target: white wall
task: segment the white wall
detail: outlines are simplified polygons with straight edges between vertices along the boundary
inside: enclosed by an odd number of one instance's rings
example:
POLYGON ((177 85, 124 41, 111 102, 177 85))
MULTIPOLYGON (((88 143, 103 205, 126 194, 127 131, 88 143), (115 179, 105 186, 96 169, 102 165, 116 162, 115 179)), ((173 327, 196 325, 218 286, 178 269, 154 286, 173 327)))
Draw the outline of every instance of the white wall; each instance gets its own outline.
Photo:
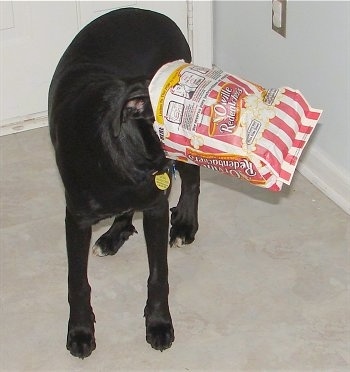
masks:
POLYGON ((214 63, 224 70, 256 82, 266 87, 278 87, 286 85, 301 90, 311 105, 324 110, 320 123, 303 155, 298 169, 346 211, 350 214, 350 1, 287 1, 287 38, 283 38, 271 29, 271 1, 214 1, 214 63))

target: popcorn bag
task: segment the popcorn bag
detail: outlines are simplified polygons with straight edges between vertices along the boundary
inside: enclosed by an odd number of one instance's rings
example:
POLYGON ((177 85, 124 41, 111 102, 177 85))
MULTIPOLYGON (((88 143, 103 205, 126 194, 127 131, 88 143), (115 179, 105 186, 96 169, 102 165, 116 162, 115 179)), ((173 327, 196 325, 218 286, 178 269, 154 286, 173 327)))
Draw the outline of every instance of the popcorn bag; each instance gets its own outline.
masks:
POLYGON ((217 68, 209 69, 179 61, 175 61, 167 64, 160 68, 152 80, 149 87, 150 96, 155 118, 154 129, 162 142, 165 153, 168 158, 202 166, 244 179, 255 185, 275 191, 280 191, 284 182, 289 185, 302 151, 313 131, 323 110, 312 109, 299 91, 286 87, 275 89, 267 89, 238 77, 227 73, 217 68))

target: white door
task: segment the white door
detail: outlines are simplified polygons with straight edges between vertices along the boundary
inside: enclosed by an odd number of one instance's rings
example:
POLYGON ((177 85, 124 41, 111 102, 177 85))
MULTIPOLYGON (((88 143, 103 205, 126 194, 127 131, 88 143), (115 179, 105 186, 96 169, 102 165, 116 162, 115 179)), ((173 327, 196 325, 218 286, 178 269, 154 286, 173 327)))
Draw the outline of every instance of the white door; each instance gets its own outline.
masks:
MULTIPOLYGON (((28 2, 6 1, 0 1, 0 35, 1 39, 0 52, 1 56, 0 65, 0 134, 6 134, 47 124, 47 97, 48 87, 55 68, 62 53, 79 30, 95 18, 116 8, 131 6, 154 10, 167 15, 175 21, 186 37, 190 37, 199 48, 194 48, 195 63, 200 64, 201 59, 206 65, 211 58, 211 22, 207 22, 205 32, 188 32, 187 11, 191 2, 185 1, 130 1, 64 1, 59 2, 43 1, 28 2), (203 50, 203 44, 209 46, 203 50)), ((194 19, 203 21, 203 14, 205 10, 209 20, 211 16, 211 2, 195 2, 193 7, 194 19)))
POLYGON ((55 65, 64 50, 64 46, 68 44, 73 35, 77 32, 76 8, 74 2, 14 2, 0 2, 1 18, 0 34, 1 38, 1 54, 0 69, 1 89, 0 114, 1 122, 13 118, 46 111, 48 84, 55 65))

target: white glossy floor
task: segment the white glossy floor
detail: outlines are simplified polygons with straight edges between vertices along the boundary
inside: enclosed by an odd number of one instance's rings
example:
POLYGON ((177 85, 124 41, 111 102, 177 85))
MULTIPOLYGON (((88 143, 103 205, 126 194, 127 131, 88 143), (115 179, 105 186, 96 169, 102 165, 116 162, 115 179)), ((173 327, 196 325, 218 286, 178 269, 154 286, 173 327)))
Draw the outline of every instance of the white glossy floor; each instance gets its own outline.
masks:
MULTIPOLYGON (((46 128, 0 138, 1 158, 1 260, 0 371, 135 371, 347 371, 350 366, 350 303, 348 285, 350 256, 348 249, 350 242, 349 217, 297 172, 291 187, 287 187, 280 193, 273 193, 212 171, 203 171, 200 205, 200 229, 195 242, 191 246, 169 250, 170 282, 170 302, 176 338, 172 348, 162 353, 154 350, 145 342, 143 312, 146 296, 147 262, 140 214, 134 221, 139 234, 132 237, 115 257, 91 257, 89 270, 93 294, 93 304, 97 320, 96 327, 97 348, 89 358, 80 360, 70 356, 65 347, 68 314, 64 225, 64 200, 46 128)), ((94 229, 94 240, 108 228, 107 223, 102 223, 94 229)), ((171 199, 171 206, 175 205, 179 187, 177 178, 171 199)))

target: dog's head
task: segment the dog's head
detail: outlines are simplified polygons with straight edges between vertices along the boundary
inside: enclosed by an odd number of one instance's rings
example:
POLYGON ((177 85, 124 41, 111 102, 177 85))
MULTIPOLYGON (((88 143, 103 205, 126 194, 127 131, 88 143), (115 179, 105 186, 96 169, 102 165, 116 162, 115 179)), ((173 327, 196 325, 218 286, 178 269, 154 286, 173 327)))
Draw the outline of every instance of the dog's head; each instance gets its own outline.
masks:
POLYGON ((156 133, 153 128, 154 116, 148 90, 149 81, 145 80, 139 80, 137 81, 119 81, 110 94, 105 95, 104 99, 109 102, 110 109, 105 112, 102 128, 103 132, 101 138, 104 151, 107 151, 116 169, 118 168, 119 174, 135 182, 143 178, 149 173, 163 169, 168 162, 166 158, 160 141, 156 133))

